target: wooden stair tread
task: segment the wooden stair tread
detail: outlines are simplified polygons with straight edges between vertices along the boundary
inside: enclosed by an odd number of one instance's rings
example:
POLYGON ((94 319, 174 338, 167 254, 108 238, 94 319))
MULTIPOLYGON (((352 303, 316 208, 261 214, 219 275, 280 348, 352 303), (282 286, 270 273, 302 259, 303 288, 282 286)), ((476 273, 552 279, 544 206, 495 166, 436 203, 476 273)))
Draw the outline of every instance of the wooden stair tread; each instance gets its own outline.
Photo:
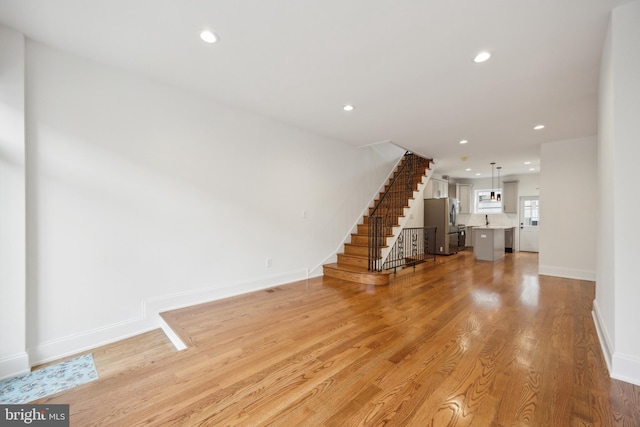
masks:
POLYGON ((348 264, 334 263, 324 265, 332 268, 336 268, 352 272, 368 273, 369 274, 388 275, 393 273, 389 270, 384 270, 381 272, 373 271, 373 272, 364 267, 360 267, 348 264))
POLYGON ((336 263, 323 265, 323 275, 362 284, 377 285, 388 285, 391 271, 384 271, 380 272, 366 270, 368 268, 338 263, 336 263))
MULTIPOLYGON (((346 243, 343 245, 353 246, 364 247, 368 247, 368 244, 366 243, 346 243)), ((378 245, 378 248, 386 248, 389 246, 387 245, 378 245)))

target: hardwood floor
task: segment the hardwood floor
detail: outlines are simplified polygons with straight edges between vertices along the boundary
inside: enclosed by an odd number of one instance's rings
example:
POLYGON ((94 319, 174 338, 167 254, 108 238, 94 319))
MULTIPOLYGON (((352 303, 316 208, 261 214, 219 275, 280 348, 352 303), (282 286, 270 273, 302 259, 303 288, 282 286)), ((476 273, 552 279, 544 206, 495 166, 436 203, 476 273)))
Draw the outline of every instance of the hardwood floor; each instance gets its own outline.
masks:
POLYGON ((100 380, 42 400, 37 403, 69 403, 72 426, 140 426, 272 425, 293 426, 406 425, 425 426, 589 426, 640 426, 640 387, 609 378, 591 317, 595 283, 537 275, 537 254, 517 253, 495 263, 474 261, 472 253, 467 251, 397 273, 390 286, 360 285, 331 278, 318 278, 166 313, 165 318, 190 347, 177 353, 159 330, 93 350, 100 380))

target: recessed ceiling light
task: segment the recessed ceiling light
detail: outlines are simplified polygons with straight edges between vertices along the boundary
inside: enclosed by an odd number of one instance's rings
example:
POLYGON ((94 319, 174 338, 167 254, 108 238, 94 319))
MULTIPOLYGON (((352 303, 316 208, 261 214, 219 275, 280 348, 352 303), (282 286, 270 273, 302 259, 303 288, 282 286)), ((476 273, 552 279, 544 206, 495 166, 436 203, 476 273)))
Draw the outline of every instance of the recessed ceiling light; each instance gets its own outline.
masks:
POLYGON ((529 168, 529 171, 533 171, 536 169, 534 168, 529 168))
POLYGON ((352 111, 356 108, 352 105, 345 105, 343 108, 344 111, 352 111))
POLYGON ((464 170, 468 171, 471 171, 471 168, 467 168, 464 170))
POLYGON ((214 43, 218 41, 218 37, 212 32, 208 30, 203 30, 200 34, 201 39, 206 42, 209 43, 214 43))
POLYGON ((462 144, 467 144, 468 142, 468 140, 460 140, 459 143, 462 144))
POLYGON ((534 126, 534 130, 540 130, 545 128, 545 126, 541 124, 534 126))
POLYGON ((481 63, 486 61, 491 57, 491 53, 490 53, 486 51, 482 51, 475 56, 474 61, 476 63, 481 63))
POLYGON ((531 164, 531 162, 529 161, 525 161, 524 164, 527 165, 531 164))
POLYGON ((478 176, 482 175, 479 173, 474 174, 477 176, 478 176))

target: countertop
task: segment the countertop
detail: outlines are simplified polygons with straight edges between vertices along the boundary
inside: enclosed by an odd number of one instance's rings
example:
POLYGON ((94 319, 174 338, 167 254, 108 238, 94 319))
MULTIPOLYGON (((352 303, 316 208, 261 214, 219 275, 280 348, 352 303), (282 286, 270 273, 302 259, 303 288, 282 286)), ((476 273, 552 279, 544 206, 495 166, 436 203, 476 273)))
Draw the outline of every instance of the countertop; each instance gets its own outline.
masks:
POLYGON ((496 229, 508 229, 516 227, 512 225, 510 226, 499 226, 501 225, 494 226, 488 225, 490 226, 466 226, 468 227, 472 227, 475 229, 489 229, 487 230, 496 229))

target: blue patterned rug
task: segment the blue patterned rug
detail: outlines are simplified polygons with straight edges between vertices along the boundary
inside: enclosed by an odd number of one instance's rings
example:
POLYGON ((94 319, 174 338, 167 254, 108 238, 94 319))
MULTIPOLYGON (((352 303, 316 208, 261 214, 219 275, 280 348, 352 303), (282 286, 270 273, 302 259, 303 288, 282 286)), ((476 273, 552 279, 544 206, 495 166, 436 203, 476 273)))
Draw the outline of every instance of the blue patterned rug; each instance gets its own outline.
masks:
POLYGON ((44 397, 94 380, 98 378, 92 354, 87 354, 82 356, 36 370, 24 375, 0 381, 0 404, 21 404, 30 402, 44 397))

